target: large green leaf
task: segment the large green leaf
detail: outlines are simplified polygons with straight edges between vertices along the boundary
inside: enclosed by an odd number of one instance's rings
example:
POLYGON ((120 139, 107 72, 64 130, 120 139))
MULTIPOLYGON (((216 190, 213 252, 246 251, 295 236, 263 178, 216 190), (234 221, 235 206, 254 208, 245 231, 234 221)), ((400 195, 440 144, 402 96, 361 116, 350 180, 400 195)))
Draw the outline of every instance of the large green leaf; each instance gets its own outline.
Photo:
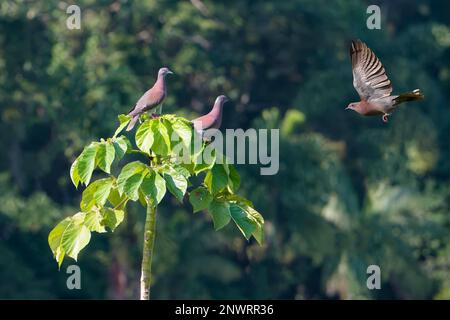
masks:
POLYGON ((219 230, 225 226, 230 222, 231 218, 230 208, 228 203, 226 202, 214 200, 209 204, 208 211, 211 215, 213 220, 215 230, 219 230))
POLYGON ((119 122, 119 126, 116 130, 113 137, 116 137, 127 125, 131 119, 131 117, 127 115, 121 114, 118 116, 119 122))
POLYGON ((154 133, 152 128, 154 123, 157 121, 153 119, 150 119, 141 124, 137 131, 135 136, 136 144, 140 150, 144 152, 149 153, 152 146, 154 142, 154 133))
POLYGON ((142 162, 138 161, 134 161, 125 165, 122 169, 117 179, 117 182, 118 190, 121 196, 124 191, 125 184, 129 178, 144 171, 145 170, 147 170, 147 168, 142 162))
POLYGON ((187 180, 185 176, 183 174, 176 170, 170 167, 167 167, 163 172, 163 176, 166 182, 166 185, 169 191, 181 202, 183 201, 183 198, 187 188, 187 180))
POLYGON ((231 205, 230 203, 230 213, 233 220, 236 224, 238 228, 243 234, 247 240, 248 240, 254 231, 255 231, 256 227, 254 220, 248 217, 248 213, 240 206, 236 204, 232 203, 231 205))
POLYGON ((209 191, 204 187, 201 186, 191 191, 189 197, 190 203, 192 204, 194 213, 208 208, 213 198, 209 191))
POLYGON ((143 170, 130 176, 125 182, 123 189, 123 191, 131 200, 135 201, 139 199, 139 188, 147 172, 147 170, 143 170))
POLYGON ((171 149, 171 142, 168 129, 164 123, 159 119, 152 122, 151 130, 152 130, 154 136, 154 140, 153 144, 152 149, 155 153, 155 154, 164 156, 169 154, 171 149))
POLYGON ((175 119, 171 124, 172 130, 177 133, 183 143, 186 147, 190 147, 192 138, 193 130, 192 126, 184 121, 180 119, 175 119))
POLYGON ((141 190, 145 196, 150 198, 154 204, 159 204, 163 198, 166 192, 166 183, 164 179, 156 172, 152 171, 151 173, 147 174, 142 182, 141 186, 141 190))
POLYGON ((208 171, 207 175, 205 177, 204 182, 210 192, 214 195, 218 193, 228 186, 228 176, 226 172, 223 164, 215 164, 211 170, 212 171, 208 171))
POLYGON ((77 172, 79 176, 81 182, 85 183, 85 185, 88 185, 92 176, 93 171, 95 168, 95 163, 96 155, 98 147, 98 143, 92 143, 86 147, 80 155, 77 160, 77 172))
POLYGON ((85 213, 79 212, 73 216, 65 219, 58 224, 50 233, 48 237, 48 243, 57 261, 59 268, 61 265, 66 254, 76 260, 80 251, 89 243, 91 234, 88 228, 84 225, 85 213))
POLYGON ((108 141, 101 142, 98 146, 96 157, 96 162, 99 168, 105 172, 110 174, 111 165, 114 159, 115 155, 115 149, 112 143, 108 141))
POLYGON ((87 212, 91 210, 95 206, 100 207, 104 205, 109 195, 114 182, 112 178, 106 178, 100 179, 95 181, 91 184, 84 190, 82 195, 82 199, 80 203, 80 207, 82 211, 87 212))

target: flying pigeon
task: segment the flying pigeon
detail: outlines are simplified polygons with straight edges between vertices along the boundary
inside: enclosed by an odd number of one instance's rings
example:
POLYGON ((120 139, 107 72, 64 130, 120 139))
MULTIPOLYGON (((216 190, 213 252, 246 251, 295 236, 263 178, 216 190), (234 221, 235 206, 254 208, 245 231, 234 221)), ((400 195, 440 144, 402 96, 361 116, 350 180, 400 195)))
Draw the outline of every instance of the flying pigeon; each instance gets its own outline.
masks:
POLYGON ((199 134, 203 134, 203 131, 212 128, 218 129, 220 127, 222 119, 222 110, 223 106, 229 99, 224 95, 219 95, 216 99, 213 107, 211 111, 207 114, 197 118, 192 121, 194 128, 199 134))
POLYGON ((353 110, 364 116, 371 116, 382 115, 383 122, 388 122, 388 117, 395 108, 402 102, 420 100, 424 98, 423 94, 418 89, 398 95, 391 95, 392 89, 391 83, 386 74, 383 65, 373 52, 366 44, 359 40, 354 40, 351 45, 350 52, 353 76, 353 84, 360 97, 361 101, 350 103, 346 109, 353 110))
POLYGON ((137 102, 134 108, 132 108, 128 114, 128 115, 133 117, 127 127, 126 131, 132 130, 136 123, 139 119, 140 115, 149 110, 155 111, 157 106, 161 104, 164 99, 166 95, 166 91, 165 76, 168 74, 174 74, 168 68, 164 67, 159 69, 157 79, 154 85, 149 90, 145 92, 137 102))

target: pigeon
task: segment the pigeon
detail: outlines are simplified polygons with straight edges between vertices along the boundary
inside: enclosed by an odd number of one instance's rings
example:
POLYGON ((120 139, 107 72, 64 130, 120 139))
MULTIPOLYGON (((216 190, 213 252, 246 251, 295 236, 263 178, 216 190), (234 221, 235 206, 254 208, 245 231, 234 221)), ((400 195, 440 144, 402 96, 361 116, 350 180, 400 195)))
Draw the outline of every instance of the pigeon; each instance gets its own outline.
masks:
POLYGON ((209 128, 219 129, 221 124, 222 118, 222 110, 223 106, 229 99, 224 95, 219 95, 216 99, 213 107, 211 111, 207 114, 197 118, 192 121, 194 128, 199 134, 203 135, 204 130, 211 129, 209 128))
POLYGON ((353 84, 360 97, 361 101, 350 103, 346 109, 353 110, 364 116, 373 116, 382 115, 383 122, 388 122, 388 118, 396 107, 403 102, 419 100, 425 98, 419 89, 397 95, 391 95, 392 89, 391 83, 387 76, 383 65, 373 52, 366 44, 359 40, 354 40, 351 45, 350 52, 353 76, 353 84))
POLYGON ((165 76, 168 74, 172 74, 174 73, 165 67, 159 69, 157 79, 154 85, 149 90, 145 92, 137 102, 134 108, 133 107, 127 115, 132 116, 132 118, 126 129, 126 131, 132 130, 139 119, 140 115, 150 110, 155 111, 157 107, 161 104, 165 97, 166 93, 165 76))

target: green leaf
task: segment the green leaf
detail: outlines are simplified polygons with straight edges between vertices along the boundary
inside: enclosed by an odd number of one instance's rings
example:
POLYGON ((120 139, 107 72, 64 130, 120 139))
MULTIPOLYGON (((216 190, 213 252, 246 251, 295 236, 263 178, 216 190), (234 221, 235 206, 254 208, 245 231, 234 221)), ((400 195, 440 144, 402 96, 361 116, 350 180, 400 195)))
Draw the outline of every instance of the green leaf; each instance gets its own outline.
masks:
POLYGON ((196 164, 195 162, 194 170, 196 175, 204 171, 210 170, 215 164, 216 160, 216 156, 215 152, 210 155, 212 156, 207 159, 204 159, 204 153, 202 152, 196 159, 196 164))
POLYGON ((256 227, 254 221, 248 217, 248 213, 241 207, 239 205, 235 204, 231 203, 233 204, 230 204, 230 213, 233 220, 236 224, 238 228, 243 234, 247 240, 249 239, 251 235, 255 232, 256 227))
POLYGON ((152 131, 154 136, 154 140, 153 144, 152 149, 157 155, 162 155, 164 156, 169 154, 171 149, 171 143, 169 134, 168 129, 163 122, 158 120, 159 121, 154 121, 153 120, 151 129, 152 131))
POLYGON ((144 152, 149 153, 152 146, 154 142, 154 138, 153 125, 156 121, 153 119, 149 119, 140 125, 140 126, 136 132, 135 138, 137 147, 144 152))
POLYGON ((146 171, 145 170, 134 174, 128 178, 125 182, 123 189, 124 193, 132 200, 135 201, 139 199, 139 187, 140 187, 146 173, 146 171))
POLYGON ((49 245, 57 261, 59 267, 60 267, 66 254, 76 260, 79 253, 90 241, 91 234, 88 228, 84 225, 85 213, 80 212, 72 216, 67 218, 62 221, 49 233, 48 240, 49 245))
POLYGON ((235 169, 233 165, 228 165, 229 173, 229 184, 234 193, 235 192, 239 189, 240 185, 240 176, 236 169, 235 169))
POLYGON ((78 159, 74 159, 76 160, 72 163, 70 170, 70 176, 72 181, 76 188, 77 188, 80 181, 80 177, 78 173, 78 169, 77 167, 78 163, 78 159))
POLYGON ((193 211, 194 213, 208 208, 213 198, 206 188, 201 186, 191 191, 189 196, 189 200, 193 207, 193 211))
POLYGON ((210 192, 214 195, 218 193, 228 186, 228 176, 223 165, 221 164, 215 164, 211 170, 212 171, 209 171, 205 177, 204 182, 210 192))
POLYGON ((211 215, 213 220, 215 230, 217 231, 225 226, 230 222, 231 218, 230 208, 228 203, 220 201, 214 200, 209 204, 208 211, 211 215))
POLYGON ((181 202, 183 201, 183 198, 187 188, 187 181, 185 176, 176 170, 172 168, 168 167, 163 173, 163 176, 166 182, 166 185, 169 191, 181 202))
POLYGON ((84 224, 90 231, 94 231, 97 232, 102 233, 106 232, 106 230, 102 223, 103 218, 99 210, 91 210, 90 212, 86 213, 84 224))
POLYGON ((117 210, 105 207, 101 209, 101 214, 103 218, 102 223, 103 225, 108 227, 111 231, 114 231, 117 227, 124 219, 124 211, 122 210, 117 210))
POLYGON ((90 211, 95 204, 99 207, 103 206, 108 198, 110 192, 113 185, 113 178, 105 178, 101 179, 95 181, 91 184, 84 190, 82 195, 82 199, 80 203, 80 207, 82 211, 86 212, 90 211))
POLYGON ((193 130, 192 126, 185 122, 180 119, 177 119, 171 123, 173 131, 177 133, 183 143, 186 147, 190 147, 192 138, 193 130))
POLYGON ((115 149, 111 142, 106 141, 101 143, 100 143, 97 150, 96 161, 97 164, 100 169, 107 173, 110 173, 110 168, 115 156, 115 149))
POLYGON ((264 232, 263 230, 264 220, 261 214, 253 208, 249 206, 243 206, 244 209, 247 213, 249 218, 254 221, 255 229, 253 233, 252 234, 257 241, 260 245, 263 243, 264 239, 264 232))
POLYGON ((88 185, 92 176, 93 171, 95 168, 95 161, 98 145, 98 143, 92 143, 86 147, 80 155, 77 160, 77 172, 80 178, 80 181, 88 185))
POLYGON ((152 172, 146 175, 141 185, 141 189, 144 195, 152 200, 154 204, 159 204, 163 198, 166 192, 166 183, 164 179, 156 172, 152 171, 152 172))
POLYGON ((131 118, 130 116, 122 114, 121 113, 118 117, 120 125, 119 126, 116 130, 113 137, 116 137, 127 125, 130 122, 131 118))
POLYGON ((127 138, 125 136, 121 136, 119 137, 114 139, 113 144, 115 151, 116 158, 119 160, 124 156, 128 149, 129 142, 127 138))
POLYGON ((118 207, 115 209, 123 209, 125 206, 127 202, 128 201, 125 201, 126 196, 123 193, 122 197, 117 189, 118 188, 112 188, 108 197, 108 201, 110 202, 113 207, 118 207))
POLYGON ((117 179, 118 191, 121 196, 124 191, 125 184, 130 177, 136 174, 138 174, 147 169, 147 168, 144 164, 139 161, 135 161, 125 165, 122 169, 117 179))

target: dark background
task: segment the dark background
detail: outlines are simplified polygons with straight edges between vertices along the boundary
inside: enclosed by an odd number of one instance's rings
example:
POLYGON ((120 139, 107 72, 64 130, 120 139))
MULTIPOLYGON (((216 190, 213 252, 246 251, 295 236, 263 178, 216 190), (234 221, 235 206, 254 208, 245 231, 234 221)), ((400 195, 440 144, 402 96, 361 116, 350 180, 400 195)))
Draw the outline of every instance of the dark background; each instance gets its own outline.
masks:
POLYGON ((65 269, 74 261, 67 259, 59 272, 47 243, 47 234, 58 221, 76 212, 82 191, 74 188, 69 177, 70 164, 89 141, 111 136, 117 125, 116 115, 127 111, 154 80, 159 67, 167 66, 177 74, 168 79, 168 94, 163 110, 192 118, 208 110, 217 95, 224 93, 233 100, 226 107, 223 128, 281 128, 280 171, 276 176, 260 176, 258 166, 237 166, 242 176, 242 192, 265 217, 266 242, 261 248, 253 239, 247 243, 233 225, 215 233, 207 213, 193 214, 188 202, 183 207, 168 195, 159 209, 152 298, 159 299, 360 299, 450 299, 450 142, 450 104, 450 1, 318 1, 314 0, 220 1, 197 0, 187 1, 76 1, 81 9, 81 30, 66 29, 66 3, 57 1, 1 1, 0 8, 0 298, 84 298, 137 298, 144 212, 138 205, 130 207, 125 222, 112 234, 94 234, 88 247, 80 254, 78 263, 82 272, 82 290, 67 290, 65 269), (427 95, 423 102, 406 104, 394 113, 387 125, 378 118, 364 118, 343 109, 358 97, 353 85, 348 49, 352 38, 362 38, 381 59, 394 86, 394 94, 419 88, 427 95), (372 264, 381 266, 382 290, 368 290, 366 268, 372 264), (367 8, 371 3, 381 6, 381 30, 366 29, 367 8))

